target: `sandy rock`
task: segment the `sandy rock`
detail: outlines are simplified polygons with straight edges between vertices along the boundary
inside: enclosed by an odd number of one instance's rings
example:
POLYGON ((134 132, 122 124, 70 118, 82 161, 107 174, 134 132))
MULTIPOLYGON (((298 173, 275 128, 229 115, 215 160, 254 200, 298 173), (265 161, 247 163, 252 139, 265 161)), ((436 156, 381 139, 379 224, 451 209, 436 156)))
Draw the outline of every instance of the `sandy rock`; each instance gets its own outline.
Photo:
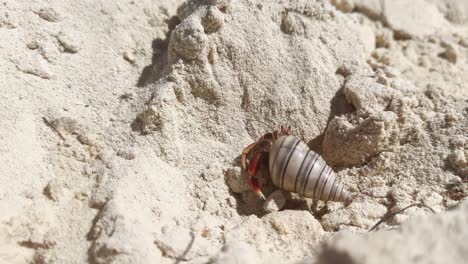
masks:
POLYGON ((19 58, 16 66, 18 70, 24 73, 34 75, 44 79, 50 79, 54 77, 54 74, 50 68, 47 62, 38 55, 34 54, 28 54, 27 56, 23 56, 20 60, 19 58))
POLYGON ((456 46, 452 43, 447 42, 443 42, 442 45, 443 46, 445 50, 444 52, 439 55, 451 63, 456 64, 460 56, 456 46))
POLYGON ((19 19, 14 12, 9 12, 7 11, 0 14, 0 28, 4 28, 11 29, 16 28, 18 25, 18 19, 19 19))
MULTIPOLYGON (((364 64, 357 61, 343 61, 337 70, 337 73, 341 75, 346 78, 353 76, 367 76, 372 74, 373 72, 372 68, 367 64, 364 64)), ((349 112, 351 111, 346 111, 349 112)))
POLYGON ((263 207, 264 211, 268 213, 275 212, 280 210, 285 206, 286 202, 286 197, 285 192, 284 194, 282 190, 277 190, 268 196, 265 202, 263 207))
POLYGON ((124 51, 123 54, 122 53, 124 59, 133 64, 134 62, 135 64, 136 59, 134 51, 130 50, 129 51, 128 49, 124 51))
POLYGON ((245 243, 241 242, 228 242, 222 247, 221 251, 217 253, 218 254, 212 257, 208 263, 213 264, 242 264, 247 263, 245 264, 250 264, 258 263, 259 259, 256 251, 252 247, 245 243))
POLYGON ((437 193, 432 192, 428 190, 423 190, 417 194, 416 199, 420 200, 424 205, 428 207, 435 212, 443 212, 444 210, 443 206, 440 205, 443 203, 444 198, 443 196, 437 193))
POLYGON ((208 165, 202 172, 200 176, 206 181, 209 182, 215 181, 221 178, 223 173, 223 169, 220 167, 222 166, 208 165))
POLYGON ((202 237, 211 241, 214 241, 222 237, 223 232, 222 231, 224 227, 223 222, 217 217, 206 212, 201 212, 197 219, 196 223, 192 226, 191 230, 202 237))
POLYGON ((216 252, 216 248, 211 245, 205 238, 200 236, 196 234, 191 233, 190 230, 180 227, 178 227, 173 229, 165 231, 162 235, 158 236, 155 241, 155 245, 159 248, 164 256, 175 259, 189 260, 197 256, 207 256, 212 255, 216 252), (184 255, 184 252, 188 249, 186 248, 190 248, 187 254, 184 255))
POLYGON ((57 22, 61 20, 62 19, 62 15, 55 9, 52 7, 44 7, 46 8, 42 8, 37 11, 35 11, 36 14, 43 19, 49 22, 57 22))
POLYGON ((48 183, 44 189, 44 194, 49 198, 54 201, 58 201, 63 198, 67 194, 68 190, 63 184, 60 180, 54 179, 48 183))
POLYGON ((151 132, 152 131, 156 131, 161 129, 163 124, 161 118, 159 114, 156 114, 159 112, 153 107, 147 109, 143 112, 139 114, 137 118, 138 122, 138 128, 142 133, 146 134, 151 132))
POLYGON ((388 149, 397 142, 397 136, 399 132, 397 121, 397 115, 391 112, 373 112, 375 113, 364 114, 355 116, 350 120, 343 117, 334 118, 330 123, 325 134, 322 146, 324 159, 329 163, 333 165, 344 166, 348 166, 361 165, 366 162, 372 157, 388 149))
POLYGON ((437 8, 437 7, 422 0, 417 0, 409 2, 404 0, 394 0, 390 1, 384 1, 383 14, 385 22, 401 37, 422 37, 434 34, 438 30, 444 26, 444 18, 437 8))
POLYGON ((29 260, 33 259, 35 254, 33 249, 28 248, 20 246, 16 241, 9 236, 6 230, 0 230, 0 243, 3 247, 0 247, 0 263, 28 263, 29 260))
POLYGON ((446 16, 449 21, 460 24, 465 23, 468 21, 468 3, 464 1, 461 1, 449 0, 445 2, 448 2, 446 16))
POLYGON ((224 22, 224 20, 222 12, 215 6, 211 6, 207 9, 205 17, 202 18, 202 24, 204 28, 205 32, 207 32, 207 34, 210 34, 220 30, 224 22))
MULTIPOLYGON (((249 9, 239 3, 235 5, 238 10, 244 10, 231 14, 231 20, 224 20, 222 30, 206 35, 201 22, 206 13, 206 7, 201 7, 179 24, 172 33, 169 48, 169 57, 172 62, 180 57, 187 59, 199 58, 195 64, 173 65, 168 76, 177 81, 177 86, 188 104, 193 106, 204 104, 217 107, 219 112, 224 114, 223 120, 238 120, 244 112, 251 116, 258 116, 247 124, 251 132, 256 131, 254 137, 258 137, 261 132, 272 130, 259 122, 270 118, 265 109, 279 113, 272 126, 276 127, 287 120, 296 119, 294 126, 307 136, 312 138, 320 133, 320 128, 325 126, 330 109, 326 106, 319 112, 312 110, 312 105, 327 105, 339 87, 339 78, 335 77, 335 71, 344 62, 355 62, 364 49, 363 43, 341 17, 332 18, 328 9, 309 2, 300 2, 282 16, 278 16, 284 8, 274 4, 268 4, 263 7, 267 12, 259 18, 249 9), (308 58, 300 58, 308 67, 296 67, 293 57, 304 53, 305 48, 308 54, 320 54, 326 58, 318 60, 312 56, 308 58), (337 33, 345 35, 359 45, 344 45, 335 37, 337 33), (314 23, 318 23, 327 28, 327 34, 319 35, 314 23), (253 26, 247 26, 248 30, 239 30, 238 21, 245 21, 253 26), (312 40, 305 43, 288 40, 304 37, 312 40), (314 88, 322 85, 330 88, 316 93, 314 88), (245 59, 242 54, 248 53, 259 59, 245 59), (284 68, 295 67, 294 74, 289 74, 284 68), (278 24, 273 28, 269 27, 272 19, 278 24), (330 77, 324 78, 315 78, 322 73, 330 77), (357 50, 353 54, 345 51, 350 48, 357 50), (293 110, 300 104, 304 111, 293 110), (328 43, 332 48, 325 48, 321 43, 328 43), (305 99, 313 94, 314 102, 305 99), (301 12, 305 12, 307 16, 297 15, 301 12), (260 38, 263 44, 258 46, 260 38), (239 69, 236 65, 245 65, 239 69), (322 66, 327 60, 327 67, 322 66), (262 27, 270 28, 262 31, 262 27), (292 116, 286 113, 292 111, 292 116), (309 120, 315 120, 312 124, 309 120), (240 103, 241 109, 237 108, 240 103)), ((157 121, 163 110, 154 108, 146 114, 148 120, 153 116, 157 121)), ((151 103, 157 105, 160 99, 154 99, 151 103)), ((173 130, 171 137, 176 134, 173 130)), ((233 126, 235 121, 228 125, 233 126)))
POLYGON ((231 191, 235 193, 241 193, 245 191, 249 191, 252 189, 251 188, 248 183, 247 179, 247 175, 245 175, 241 172, 241 168, 239 167, 234 167, 227 169, 225 173, 226 181, 231 191))
POLYGON ((386 214, 387 210, 386 206, 380 204, 375 201, 361 201, 355 199, 348 207, 344 207, 337 209, 333 210, 329 213, 323 216, 321 223, 325 231, 329 231, 345 229, 349 226, 357 227, 365 229, 369 229, 377 222, 386 214))
POLYGON ((321 248, 317 258, 317 263, 335 263, 339 262, 358 263, 409 263, 413 262, 417 259, 422 262, 435 263, 463 263, 468 256, 468 249, 466 243, 462 243, 468 238, 468 233, 464 227, 468 221, 468 204, 466 201, 457 208, 440 215, 425 217, 419 217, 404 224, 397 230, 355 235, 343 233, 335 236, 328 242, 324 244, 321 248), (427 236, 428 232, 432 235, 427 236))
POLYGON ((376 48, 376 37, 375 33, 373 29, 370 25, 365 25, 365 23, 359 28, 360 38, 364 46, 366 52, 369 54, 376 48))
POLYGON ((61 45, 63 52, 77 53, 81 48, 79 43, 78 42, 78 38, 76 33, 65 32, 61 32, 57 37, 58 40, 61 45))
POLYGON ((380 20, 382 16, 383 8, 383 1, 379 0, 354 0, 355 4, 356 10, 366 15, 371 18, 380 20))
POLYGON ((467 48, 468 46, 468 36, 466 37, 462 37, 460 38, 458 43, 463 47, 467 48))
POLYGON ((354 10, 355 4, 353 0, 332 0, 331 3, 338 9, 343 12, 348 13, 354 10))
POLYGON ((368 78, 354 75, 349 77, 344 86, 343 92, 347 101, 350 103, 358 110, 364 109, 369 110, 378 111, 386 109, 391 102, 393 100, 402 94, 389 87, 387 87, 378 83, 372 78, 368 78))
POLYGON ((285 239, 289 238, 300 239, 307 239, 311 241, 311 242, 316 241, 323 235, 323 231, 322 227, 318 221, 307 211, 295 211, 287 210, 281 212, 271 213, 264 217, 263 221, 270 224, 273 229, 281 236, 284 236, 285 239))
POLYGON ((444 15, 446 19, 453 23, 460 24, 462 24, 468 21, 468 4, 466 1, 450 0, 428 0, 428 2, 430 2, 437 6, 439 9, 444 15))
POLYGON ((207 41, 207 37, 204 31, 201 20, 199 17, 194 16, 186 19, 176 27, 172 34, 170 43, 169 44, 171 53, 170 57, 175 60, 179 57, 186 60, 192 60, 197 58, 201 54, 205 47, 207 41))
POLYGON ((92 228, 88 235, 92 242, 89 252, 89 258, 96 263, 127 263, 130 261, 140 262, 157 261, 161 260, 161 253, 155 245, 152 235, 148 231, 153 229, 146 219, 140 217, 145 211, 140 208, 137 204, 134 204, 130 201, 125 205, 114 198, 109 201, 96 217, 92 228), (129 208, 139 212, 139 215, 129 212, 129 208))
POLYGON ((127 149, 119 149, 121 150, 117 151, 117 155, 127 160, 131 160, 135 159, 136 155, 134 151, 130 148, 125 148, 127 149))
POLYGON ((39 47, 39 51, 42 57, 43 56, 48 62, 52 63, 56 63, 57 62, 59 58, 61 53, 59 48, 57 45, 56 41, 54 41, 50 39, 40 43, 39 47))
POLYGON ((298 253, 303 250, 310 251, 314 248, 318 240, 322 238, 325 234, 321 225, 308 211, 301 211, 285 210, 268 214, 260 219, 254 216, 249 217, 243 221, 233 229, 228 229, 226 233, 226 240, 229 241, 233 240, 246 242, 254 246, 259 254, 266 256, 265 262, 272 261, 279 262, 290 261, 296 258, 298 253), (294 245, 286 256, 283 252, 276 252, 272 254, 264 254, 276 246, 285 247, 288 245, 294 245))
POLYGON ((392 45, 393 39, 393 31, 390 30, 386 28, 381 28, 376 34, 376 48, 388 48, 392 45))
POLYGON ((462 178, 464 178, 468 177, 468 150, 458 149, 454 151, 448 156, 448 160, 450 164, 457 172, 462 178))
POLYGON ((10 219, 6 222, 2 222, 0 229, 2 232, 0 239, 2 246, 0 252, 0 262, 5 263, 25 263, 23 262, 15 262, 12 260, 26 260, 35 260, 54 261, 54 258, 50 257, 49 251, 57 247, 57 234, 59 222, 57 216, 55 215, 51 206, 44 203, 33 203, 22 209, 21 213, 10 219), (6 249, 10 249, 7 253, 6 249))
MULTIPOLYGON (((36 199, 35 195, 32 197, 28 197, 30 193, 34 194, 41 193, 41 190, 54 175, 47 169, 47 165, 40 161, 45 158, 45 150, 38 139, 38 135, 41 130, 40 124, 34 116, 34 112, 29 104, 20 104, 22 100, 5 92, 0 94, 0 117, 4 123, 4 127, 0 131, 0 168, 1 174, 0 203, 0 209, 3 213, 0 216, 0 221, 6 221, 13 216, 20 215, 26 206, 31 203, 31 199, 36 199)), ((46 206, 41 204, 39 207, 46 206)))

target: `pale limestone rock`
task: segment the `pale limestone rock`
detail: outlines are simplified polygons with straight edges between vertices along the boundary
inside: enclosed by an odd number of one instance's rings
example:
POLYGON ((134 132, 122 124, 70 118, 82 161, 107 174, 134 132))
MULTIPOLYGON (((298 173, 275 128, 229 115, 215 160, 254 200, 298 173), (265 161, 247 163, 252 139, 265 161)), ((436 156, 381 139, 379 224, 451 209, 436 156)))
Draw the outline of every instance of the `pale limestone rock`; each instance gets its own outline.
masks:
POLYGON ((462 177, 468 177, 468 150, 460 149, 458 149, 454 151, 448 156, 448 160, 450 164, 456 171, 462 177))
POLYGON ((258 263, 259 259, 258 255, 254 248, 247 244, 242 242, 236 242, 227 242, 218 253, 209 260, 208 264, 253 264, 258 263))
POLYGON ((269 195, 266 200, 263 207, 264 211, 268 213, 275 212, 280 210, 285 206, 286 202, 286 197, 282 190, 277 190, 275 191, 269 195))
POLYGON ((34 12, 43 19, 49 22, 57 22, 61 20, 62 20, 62 16, 55 8, 51 7, 45 7, 40 9, 34 12))
POLYGON ((418 38, 435 34, 438 30, 444 26, 446 22, 436 6, 421 0, 408 1, 404 0, 384 0, 383 17, 386 23, 401 37, 409 37, 418 38))
POLYGON ((439 215, 435 215, 415 218, 408 221, 396 230, 359 234, 341 233, 336 235, 329 241, 322 245, 317 258, 317 263, 323 264, 334 263, 354 263, 358 264, 373 263, 412 263, 416 261, 423 263, 464 263, 468 257, 468 247, 465 242, 468 238, 468 232, 465 227, 468 223, 468 202, 465 202, 457 208, 439 215))

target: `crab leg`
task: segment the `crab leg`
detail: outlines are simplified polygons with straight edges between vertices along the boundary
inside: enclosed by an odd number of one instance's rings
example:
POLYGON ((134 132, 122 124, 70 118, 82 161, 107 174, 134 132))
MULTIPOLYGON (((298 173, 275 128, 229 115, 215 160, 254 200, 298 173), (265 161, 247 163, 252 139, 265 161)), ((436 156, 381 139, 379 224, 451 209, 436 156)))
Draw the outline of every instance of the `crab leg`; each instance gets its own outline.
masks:
POLYGON ((258 142, 253 142, 255 143, 252 143, 248 146, 242 151, 242 166, 244 170, 247 170, 246 162, 246 158, 248 154, 251 150, 256 144, 258 142))
POLYGON ((253 191, 258 194, 260 193, 259 183, 257 179, 254 178, 259 168, 261 163, 260 163, 263 153, 258 151, 249 163, 248 174, 248 179, 253 191))

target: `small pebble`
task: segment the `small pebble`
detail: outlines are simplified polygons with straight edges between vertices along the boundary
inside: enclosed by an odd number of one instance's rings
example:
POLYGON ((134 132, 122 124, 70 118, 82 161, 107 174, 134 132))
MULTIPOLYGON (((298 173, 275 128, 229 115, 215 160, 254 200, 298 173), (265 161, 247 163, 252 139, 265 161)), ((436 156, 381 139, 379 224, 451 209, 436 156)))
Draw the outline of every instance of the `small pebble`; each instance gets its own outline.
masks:
POLYGON ((453 44, 449 43, 443 43, 443 48, 444 46, 445 50, 442 54, 440 54, 442 58, 444 58, 448 61, 453 64, 456 64, 459 56, 458 52, 453 44))
POLYGON ((133 64, 136 60, 135 56, 133 52, 129 50, 125 50, 123 53, 123 58, 129 62, 133 64))
POLYGON ((225 176, 227 184, 232 192, 235 193, 240 193, 251 190, 247 180, 247 176, 242 174, 241 169, 240 167, 231 167, 225 171, 225 176))
POLYGON ((135 159, 136 156, 135 155, 134 151, 129 149, 122 149, 117 152, 117 155, 127 160, 131 160, 135 159))
POLYGON ((275 191, 269 195, 266 200, 263 207, 264 211, 269 213, 274 212, 281 210, 285 206, 286 202, 286 198, 282 190, 277 190, 275 191))
POLYGON ((67 34, 61 33, 57 38, 64 50, 63 51, 65 52, 76 53, 79 51, 80 47, 74 39, 67 34))
POLYGON ((50 7, 45 7, 47 8, 42 8, 39 10, 35 12, 38 16, 45 20, 49 22, 57 22, 61 20, 62 19, 60 13, 58 12, 54 9, 50 7))

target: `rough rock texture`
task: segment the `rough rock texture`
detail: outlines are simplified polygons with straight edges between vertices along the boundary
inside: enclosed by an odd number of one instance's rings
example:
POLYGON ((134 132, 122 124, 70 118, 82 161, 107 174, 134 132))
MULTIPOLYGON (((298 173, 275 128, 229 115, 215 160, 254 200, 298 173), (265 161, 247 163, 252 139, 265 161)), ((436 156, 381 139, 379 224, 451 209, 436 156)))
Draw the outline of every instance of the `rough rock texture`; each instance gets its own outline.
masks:
POLYGON ((444 23, 446 23, 442 15, 434 5, 430 4, 424 0, 415 0, 410 2, 403 0, 392 0, 394 1, 385 0, 383 6, 383 14, 385 21, 391 29, 392 29, 402 37, 421 37, 431 35, 444 27, 444 23))
POLYGON ((234 241, 238 240, 246 242, 255 247, 262 258, 262 262, 268 263, 271 262, 293 262, 301 258, 304 252, 314 253, 318 241, 327 235, 318 221, 306 210, 299 211, 293 210, 288 210, 284 211, 271 213, 265 216, 260 219, 255 216, 251 216, 239 223, 233 227, 229 227, 225 232, 225 237, 226 241, 234 241), (287 249, 288 254, 281 253, 271 254, 270 252, 282 249, 287 249), (292 245, 296 246, 293 250, 292 245))
POLYGON ((443 213, 439 215, 428 217, 418 217, 411 220, 399 227, 391 231, 383 231, 359 235, 347 233, 342 233, 338 234, 321 246, 320 252, 317 257, 317 263, 321 263, 325 264, 330 263, 464 263, 468 257, 468 245, 465 243, 468 238, 468 233, 465 228, 468 223, 468 202, 464 202, 457 208, 443 213))
MULTIPOLYGON (((404 1, 356 0, 324 1, 292 0, 118 1, 93 0, 73 3, 38 1, 26 4, 21 1, 4 1, 0 7, 0 87, 0 116, 2 121, 0 133, 0 263, 175 263, 284 263, 332 261, 327 252, 342 252, 353 263, 367 263, 384 256, 397 261, 424 251, 428 258, 438 260, 453 252, 453 264, 464 248, 462 243, 442 237, 445 230, 466 220, 466 205, 442 215, 432 216, 456 205, 467 198, 468 148, 468 27, 464 5, 454 1, 404 1), (348 207, 335 203, 311 205, 311 201, 295 195, 266 204, 251 192, 239 162, 241 149, 283 124, 287 124, 331 165, 356 197, 348 207), (402 229, 356 236, 336 237, 337 245, 319 243, 345 230, 363 234, 384 216, 415 203, 423 204, 388 219, 378 229, 391 229, 403 223, 402 229), (407 252, 411 245, 392 252, 385 250, 384 241, 401 241, 409 236, 419 251, 407 252), (433 251, 429 242, 420 244, 420 232, 441 227, 432 240, 444 242, 433 251), (360 242, 375 245, 375 250, 359 251, 352 244, 360 242), (407 223, 417 217, 419 225, 407 223)), ((449 235, 466 240, 464 230, 449 235)))
POLYGON ((213 264, 252 264, 257 263, 258 259, 257 253, 248 244, 240 242, 227 242, 218 254, 212 258, 210 260, 208 263, 213 264))
POLYGON ((467 22, 468 20, 468 2, 464 1, 452 0, 430 0, 427 2, 430 2, 436 5, 441 12, 446 18, 447 20, 456 24, 463 24, 467 22))

